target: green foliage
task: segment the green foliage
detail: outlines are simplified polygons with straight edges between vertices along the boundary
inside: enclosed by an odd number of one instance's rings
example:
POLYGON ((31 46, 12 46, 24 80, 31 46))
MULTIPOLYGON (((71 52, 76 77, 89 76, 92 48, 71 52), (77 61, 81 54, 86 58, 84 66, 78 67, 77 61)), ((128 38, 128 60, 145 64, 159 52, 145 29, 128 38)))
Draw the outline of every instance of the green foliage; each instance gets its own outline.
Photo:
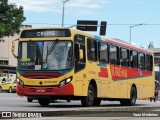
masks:
POLYGON ((3 2, 6 0, 0 0, 0 38, 1 38, 5 36, 13 36, 13 35, 18 33, 20 32, 20 28, 21 24, 25 19, 25 17, 23 15, 23 7, 21 6, 17 7, 16 4, 8 4, 8 2, 3 2))

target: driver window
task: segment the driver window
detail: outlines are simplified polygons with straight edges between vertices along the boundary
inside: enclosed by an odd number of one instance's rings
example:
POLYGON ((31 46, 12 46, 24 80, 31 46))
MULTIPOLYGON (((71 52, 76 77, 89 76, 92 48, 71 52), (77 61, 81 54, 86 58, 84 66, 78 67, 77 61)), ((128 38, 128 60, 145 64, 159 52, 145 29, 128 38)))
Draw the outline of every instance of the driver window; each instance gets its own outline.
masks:
POLYGON ((85 36, 81 35, 75 35, 74 41, 75 39, 74 43, 75 49, 74 47, 75 61, 75 72, 78 72, 85 68, 86 59, 85 55, 86 57, 85 50, 85 36), (80 49, 83 53, 83 59, 79 60, 80 61, 76 60, 76 56, 79 56, 80 52, 79 54, 80 49), (79 45, 79 51, 76 46, 76 45, 79 45))

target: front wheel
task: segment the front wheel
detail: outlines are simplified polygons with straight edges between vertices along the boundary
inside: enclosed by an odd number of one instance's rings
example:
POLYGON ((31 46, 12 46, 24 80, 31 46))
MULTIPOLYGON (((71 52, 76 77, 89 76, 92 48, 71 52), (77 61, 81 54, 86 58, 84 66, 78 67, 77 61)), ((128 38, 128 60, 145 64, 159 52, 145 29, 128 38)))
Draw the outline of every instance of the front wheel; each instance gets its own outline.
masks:
POLYGON ((48 106, 50 102, 50 99, 45 98, 47 99, 44 98, 42 99, 38 99, 39 104, 42 106, 48 106))
POLYGON ((90 84, 88 88, 88 95, 82 98, 81 101, 83 107, 89 107, 93 105, 94 101, 95 94, 93 86, 90 84))

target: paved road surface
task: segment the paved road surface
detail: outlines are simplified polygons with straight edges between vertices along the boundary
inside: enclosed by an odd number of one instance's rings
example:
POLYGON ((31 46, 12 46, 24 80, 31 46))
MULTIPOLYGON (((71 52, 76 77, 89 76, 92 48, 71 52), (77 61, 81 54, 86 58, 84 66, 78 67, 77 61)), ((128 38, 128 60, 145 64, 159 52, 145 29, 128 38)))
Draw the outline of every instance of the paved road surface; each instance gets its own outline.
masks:
MULTIPOLYGON (((132 107, 126 107, 120 106, 120 102, 116 102, 102 101, 101 107, 91 107, 87 108, 85 107, 81 107, 81 102, 79 101, 72 101, 68 103, 69 102, 63 101, 59 101, 56 103, 51 103, 49 107, 41 107, 37 101, 36 100, 31 103, 27 103, 26 97, 20 97, 15 93, 0 93, 0 109, 1 113, 5 111, 12 111, 12 113, 15 111, 20 111, 24 113, 26 112, 41 111, 42 115, 42 118, 19 118, 22 120, 70 120, 118 120, 148 120, 152 119, 155 120, 159 120, 160 116, 160 101, 155 102, 151 102, 147 100, 138 100, 136 106, 132 107), (154 106, 159 109, 157 110, 152 110, 148 111, 151 112, 158 113, 158 117, 133 117, 133 112, 121 112, 124 111, 130 111, 130 108, 135 108, 139 113, 146 112, 141 108, 151 108, 154 106), (56 111, 59 117, 54 117, 53 112, 55 115, 56 111), (44 111, 48 115, 43 115, 44 111), (103 112, 98 112, 100 111, 105 111, 103 112), (136 109, 136 108, 140 108, 141 109, 136 109), (115 112, 110 112, 110 111, 114 111, 115 112), (114 116, 119 116, 117 117, 114 116)), ((13 120, 17 118, 12 118, 12 120, 13 120)), ((3 115, 1 114, 0 118, 3 115)))
MULTIPOLYGON (((32 103, 28 103, 26 99, 26 97, 21 97, 19 96, 15 93, 0 93, 0 111, 49 111, 66 110, 73 110, 78 109, 76 110, 87 109, 92 109, 107 108, 105 107, 110 108, 122 108, 124 107, 120 106, 120 103, 116 101, 115 102, 103 101, 100 107, 93 107, 87 108, 81 107, 81 102, 79 101, 72 101, 68 103, 69 102, 63 101, 59 101, 56 103, 51 103, 49 107, 41 107, 37 101, 38 100, 33 101, 32 103)), ((160 106, 160 101, 155 102, 151 102, 147 100, 138 100, 136 106, 137 107, 142 106, 146 107, 151 106, 160 106)))

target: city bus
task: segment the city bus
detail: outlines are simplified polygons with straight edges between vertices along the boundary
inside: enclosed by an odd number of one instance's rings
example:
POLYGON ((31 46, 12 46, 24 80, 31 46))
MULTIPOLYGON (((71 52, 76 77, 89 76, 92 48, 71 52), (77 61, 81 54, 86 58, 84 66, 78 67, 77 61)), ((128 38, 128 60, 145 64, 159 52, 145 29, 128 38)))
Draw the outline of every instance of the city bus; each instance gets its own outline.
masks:
POLYGON ((13 55, 17 58, 17 94, 21 96, 26 96, 37 100, 41 106, 48 106, 52 100, 56 100, 60 99, 67 100, 80 100, 82 105, 87 107, 94 106, 99 106, 102 100, 115 101, 119 101, 121 105, 127 106, 131 106, 136 104, 136 100, 146 98, 153 97, 155 88, 154 71, 153 64, 154 66, 154 59, 153 52, 122 41, 118 39, 110 39, 103 37, 91 34, 84 31, 79 30, 70 28, 63 28, 33 28, 22 31, 19 38, 13 41, 12 47, 12 51, 13 55), (14 52, 15 45, 15 41, 18 41, 18 54, 14 52))

